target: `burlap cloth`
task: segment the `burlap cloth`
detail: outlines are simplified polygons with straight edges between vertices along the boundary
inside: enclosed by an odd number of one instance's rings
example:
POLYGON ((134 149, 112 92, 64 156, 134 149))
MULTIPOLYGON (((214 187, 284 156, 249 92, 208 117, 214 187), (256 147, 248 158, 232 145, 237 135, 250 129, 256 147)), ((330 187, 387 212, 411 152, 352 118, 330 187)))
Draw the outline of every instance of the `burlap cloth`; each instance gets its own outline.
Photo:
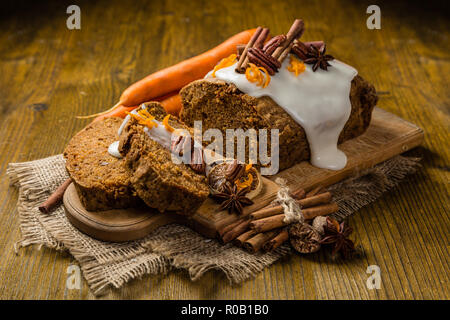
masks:
MULTIPOLYGON (((16 244, 15 249, 34 244, 60 250, 68 250, 79 263, 84 276, 95 296, 101 294, 111 287, 119 288, 132 279, 148 274, 157 274, 166 273, 173 268, 181 268, 187 270, 191 279, 196 280, 209 270, 221 270, 232 283, 238 283, 253 276, 282 257, 293 252, 287 244, 270 253, 250 254, 230 244, 222 245, 215 240, 208 240, 186 227, 174 224, 159 228, 141 240, 119 243, 104 242, 93 239, 74 228, 66 218, 62 205, 50 214, 42 214, 37 207, 68 177, 64 165, 64 160, 61 154, 47 158, 23 163, 10 163, 7 172, 12 184, 19 188, 18 209, 22 239, 16 244)), ((397 156, 355 177, 329 187, 340 207, 337 217, 342 218, 347 216, 376 199, 385 191, 394 186, 406 175, 415 171, 420 159, 397 156)))

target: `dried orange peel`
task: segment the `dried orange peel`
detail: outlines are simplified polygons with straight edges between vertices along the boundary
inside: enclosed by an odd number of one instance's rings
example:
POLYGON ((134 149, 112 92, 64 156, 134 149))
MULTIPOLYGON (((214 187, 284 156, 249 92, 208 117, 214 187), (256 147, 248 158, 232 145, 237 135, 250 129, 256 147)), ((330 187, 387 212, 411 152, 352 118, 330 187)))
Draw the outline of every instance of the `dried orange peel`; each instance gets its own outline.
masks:
POLYGON ((265 68, 263 67, 259 67, 252 63, 249 63, 249 65, 246 70, 245 73, 247 80, 253 83, 257 83, 258 86, 263 86, 261 87, 266 88, 269 84, 271 79, 269 74, 265 68))
POLYGON ((164 126, 167 131, 173 133, 175 129, 174 128, 170 126, 169 122, 168 122, 170 118, 170 114, 167 114, 163 120, 162 122, 164 126))
POLYGON ((155 128, 153 127, 158 127, 158 123, 152 120, 156 119, 150 114, 149 114, 147 110, 143 109, 138 111, 138 114, 130 113, 131 112, 126 112, 126 114, 135 119, 138 123, 147 127, 150 129, 155 128))
POLYGON ((299 74, 304 72, 306 68, 304 63, 296 58, 292 55, 290 57, 290 64, 287 68, 287 70, 294 73, 297 77, 299 74))
POLYGON ((213 77, 215 77, 215 72, 221 69, 232 66, 236 61, 236 54, 232 54, 226 58, 222 59, 214 68, 212 74, 213 77))
POLYGON ((247 178, 242 181, 239 179, 235 181, 235 183, 237 186, 238 190, 241 190, 251 186, 253 182, 253 175, 250 173, 248 173, 247 178))
POLYGON ((251 187, 254 179, 253 180, 253 176, 250 172, 250 169, 251 171, 253 167, 252 163, 250 163, 245 166, 245 173, 249 174, 247 176, 247 177, 242 180, 241 179, 237 179, 235 182, 239 190, 249 187, 251 187))

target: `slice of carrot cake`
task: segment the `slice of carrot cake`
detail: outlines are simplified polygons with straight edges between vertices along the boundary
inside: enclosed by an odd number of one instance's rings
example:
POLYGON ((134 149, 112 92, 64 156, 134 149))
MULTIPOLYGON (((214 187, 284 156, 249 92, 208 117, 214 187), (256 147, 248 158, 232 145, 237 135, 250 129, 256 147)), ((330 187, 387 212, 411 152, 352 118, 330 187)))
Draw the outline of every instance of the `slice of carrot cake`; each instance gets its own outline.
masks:
POLYGON ((125 160, 112 156, 108 151, 109 146, 117 139, 118 130, 123 120, 119 118, 108 118, 103 120, 92 123, 82 130, 71 139, 64 151, 64 156, 66 160, 66 168, 75 186, 81 201, 85 208, 90 211, 109 210, 107 209, 134 207, 142 204, 130 182, 130 176, 125 167, 125 160))
POLYGON ((186 215, 192 215, 208 196, 209 190, 204 172, 205 166, 202 147, 193 143, 191 129, 183 124, 175 118, 168 115, 159 103, 154 102, 144 104, 127 116, 123 130, 120 136, 119 152, 124 156, 128 172, 131 177, 131 182, 137 193, 149 207, 155 208, 161 212, 169 210, 186 215))

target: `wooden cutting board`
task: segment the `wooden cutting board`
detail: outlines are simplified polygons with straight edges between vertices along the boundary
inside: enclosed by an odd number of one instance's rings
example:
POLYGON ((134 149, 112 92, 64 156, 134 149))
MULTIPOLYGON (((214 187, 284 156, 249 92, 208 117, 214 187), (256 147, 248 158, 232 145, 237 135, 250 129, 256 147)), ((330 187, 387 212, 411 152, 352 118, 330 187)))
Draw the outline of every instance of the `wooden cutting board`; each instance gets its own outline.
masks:
MULTIPOLYGON (((245 208, 245 212, 254 211, 268 204, 275 198, 278 187, 273 181, 278 177, 284 178, 292 189, 303 187, 306 191, 320 185, 327 186, 335 183, 362 170, 369 168, 394 156, 420 145, 424 136, 423 131, 415 125, 379 108, 375 108, 372 117, 371 123, 367 131, 361 136, 343 143, 340 147, 346 154, 348 158, 347 166, 343 170, 335 171, 316 168, 306 161, 300 163, 273 176, 263 179, 263 190, 255 200, 255 204, 245 208)), ((76 227, 87 234, 97 239, 109 241, 126 241, 141 238, 162 225, 177 223, 187 225, 205 236, 211 238, 215 237, 218 229, 237 219, 235 214, 231 215, 224 211, 218 212, 216 203, 211 199, 207 199, 194 215, 190 219, 169 213, 160 214, 148 209, 133 209, 111 210, 99 212, 89 212, 83 208, 73 185, 71 184, 64 195, 64 203, 68 219, 76 227)))

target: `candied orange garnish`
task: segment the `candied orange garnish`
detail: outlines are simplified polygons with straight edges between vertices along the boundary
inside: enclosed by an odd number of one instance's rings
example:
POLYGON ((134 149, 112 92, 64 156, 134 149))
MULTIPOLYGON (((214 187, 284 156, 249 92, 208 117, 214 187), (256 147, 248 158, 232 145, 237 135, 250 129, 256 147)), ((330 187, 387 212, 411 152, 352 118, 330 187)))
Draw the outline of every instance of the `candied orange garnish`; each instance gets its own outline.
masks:
POLYGON ((217 70, 231 66, 236 62, 236 54, 232 54, 226 58, 222 59, 214 68, 212 74, 213 77, 215 77, 215 73, 217 70))
POLYGON ((140 115, 145 118, 150 118, 154 119, 154 117, 149 113, 147 109, 141 109, 138 111, 139 115, 140 115))
POLYGON ((305 71, 306 68, 303 62, 299 60, 292 55, 290 55, 290 64, 287 68, 288 71, 295 73, 296 76, 305 71))
POLYGON ((170 114, 167 114, 163 120, 162 122, 166 129, 168 131, 172 133, 174 130, 174 128, 170 126, 169 122, 168 122, 170 118, 170 114))
POLYGON ((244 181, 240 181, 239 179, 235 181, 235 183, 237 186, 238 190, 241 190, 251 186, 253 182, 253 176, 250 172, 247 177, 244 181))
POLYGON ((138 123, 147 127, 151 129, 155 127, 159 127, 157 123, 152 120, 156 119, 147 111, 148 110, 142 109, 138 111, 138 114, 131 113, 129 112, 124 112, 128 115, 129 115, 137 121, 138 121, 138 123))
POLYGON ((254 83, 256 82, 258 86, 262 86, 263 88, 267 87, 271 80, 269 75, 267 71, 264 67, 259 67, 252 63, 249 63, 249 68, 248 66, 245 72, 245 73, 247 80, 254 83))

